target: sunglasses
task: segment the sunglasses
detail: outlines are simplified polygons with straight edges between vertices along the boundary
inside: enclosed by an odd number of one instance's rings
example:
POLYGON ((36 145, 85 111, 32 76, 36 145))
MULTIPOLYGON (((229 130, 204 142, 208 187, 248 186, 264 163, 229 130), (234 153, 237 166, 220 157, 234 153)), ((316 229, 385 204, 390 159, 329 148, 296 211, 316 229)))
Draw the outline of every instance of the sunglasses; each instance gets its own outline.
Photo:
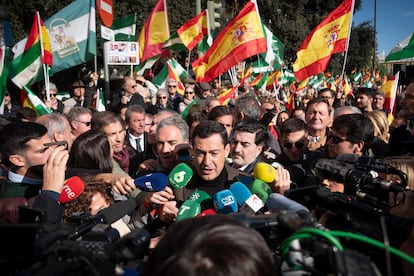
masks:
POLYGON ((169 84, 168 88, 176 88, 178 86, 175 86, 171 85, 171 87, 169 84))
POLYGON ((288 142, 283 144, 284 148, 289 149, 290 149, 294 146, 297 149, 302 149, 305 145, 304 141, 303 140, 299 140, 301 141, 298 141, 294 143, 292 143, 288 142))
POLYGON ((55 97, 58 95, 56 94, 52 94, 51 92, 50 96, 53 97, 51 96, 55 97))
POLYGON ((91 122, 88 122, 76 121, 83 124, 88 127, 91 126, 91 122))
POLYGON ((158 97, 158 99, 166 99, 168 98, 164 96, 162 97, 158 97))
POLYGON ((194 94, 194 92, 187 92, 187 91, 183 94, 194 94))
POLYGON ((338 144, 346 141, 348 140, 346 138, 342 138, 337 136, 335 136, 331 134, 328 138, 328 140, 331 139, 334 144, 338 144))

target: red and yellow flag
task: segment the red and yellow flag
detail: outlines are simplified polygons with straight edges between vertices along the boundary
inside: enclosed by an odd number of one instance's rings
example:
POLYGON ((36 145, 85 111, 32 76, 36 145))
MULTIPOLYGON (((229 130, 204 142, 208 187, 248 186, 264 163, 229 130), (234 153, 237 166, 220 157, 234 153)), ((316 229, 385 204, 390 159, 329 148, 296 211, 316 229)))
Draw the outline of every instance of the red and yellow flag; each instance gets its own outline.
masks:
POLYGON ((159 0, 156 4, 154 8, 148 17, 142 29, 138 38, 139 48, 139 54, 140 62, 144 61, 161 53, 163 44, 169 37, 169 31, 168 16, 167 11, 166 0, 159 0))
POLYGON ((267 45, 265 36, 256 6, 253 2, 248 2, 234 19, 223 29, 205 55, 193 62, 193 68, 195 72, 197 82, 210 81, 233 66, 247 58, 260 53, 267 51, 267 45))
POLYGON ((333 54, 346 51, 349 35, 351 28, 352 18, 354 6, 354 0, 344 0, 340 6, 339 6, 333 11, 309 34, 300 47, 297 53, 297 58, 293 66, 295 76, 298 81, 325 71, 330 59, 333 54))
POLYGON ((177 33, 181 39, 183 43, 190 51, 202 40, 204 36, 208 35, 208 26, 207 11, 205 10, 199 14, 188 21, 180 27, 177 31, 177 33))
POLYGON ((220 105, 227 105, 230 100, 235 94, 238 88, 238 85, 235 86, 222 92, 217 98, 219 99, 220 103, 220 105))
POLYGON ((285 105, 285 106, 288 111, 292 111, 295 107, 295 93, 291 92, 291 93, 286 104, 285 105))
POLYGON ((387 82, 382 85, 381 89, 384 93, 386 97, 385 100, 384 107, 388 112, 388 120, 390 124, 391 124, 393 120, 393 116, 395 113, 396 97, 399 78, 399 73, 398 71, 395 75, 390 78, 387 82))

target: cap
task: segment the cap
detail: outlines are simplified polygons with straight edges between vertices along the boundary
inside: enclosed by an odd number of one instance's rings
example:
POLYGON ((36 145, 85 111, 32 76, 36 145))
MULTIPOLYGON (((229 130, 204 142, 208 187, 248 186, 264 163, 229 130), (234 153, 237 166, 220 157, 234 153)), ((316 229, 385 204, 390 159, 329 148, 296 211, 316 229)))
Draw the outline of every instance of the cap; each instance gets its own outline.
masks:
POLYGON ((190 77, 185 77, 183 80, 184 85, 185 83, 194 84, 196 83, 195 80, 190 77))
POLYGON ((202 90, 210 90, 211 88, 210 84, 207 82, 201 82, 199 85, 202 90))

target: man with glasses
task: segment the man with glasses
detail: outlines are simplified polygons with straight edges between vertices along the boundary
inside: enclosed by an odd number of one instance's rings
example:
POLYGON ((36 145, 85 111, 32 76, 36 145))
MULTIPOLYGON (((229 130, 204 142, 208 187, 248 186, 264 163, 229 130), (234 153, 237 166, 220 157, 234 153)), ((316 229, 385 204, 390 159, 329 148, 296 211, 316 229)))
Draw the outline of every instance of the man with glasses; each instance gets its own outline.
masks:
POLYGON ((120 114, 121 109, 129 106, 130 105, 139 105, 145 108, 145 104, 144 99, 137 91, 137 85, 135 79, 126 75, 123 80, 121 93, 117 94, 114 94, 111 103, 111 111, 117 114, 120 114))
POLYGON ((298 118, 291 118, 281 123, 280 129, 279 142, 281 146, 282 152, 276 159, 275 161, 284 167, 288 170, 294 183, 299 186, 303 186, 305 180, 306 172, 309 167, 311 161, 310 157, 311 153, 308 149, 308 144, 309 144, 307 127, 304 121, 298 118))
POLYGON ((176 80, 174 79, 168 79, 166 82, 166 89, 169 95, 168 100, 168 108, 178 112, 179 109, 178 109, 180 102, 184 101, 183 100, 183 96, 177 92, 177 88, 178 84, 176 80))
POLYGON ((83 133, 91 129, 91 125, 92 113, 90 109, 82 107, 74 107, 68 112, 67 117, 71 127, 71 132, 73 140, 83 133))

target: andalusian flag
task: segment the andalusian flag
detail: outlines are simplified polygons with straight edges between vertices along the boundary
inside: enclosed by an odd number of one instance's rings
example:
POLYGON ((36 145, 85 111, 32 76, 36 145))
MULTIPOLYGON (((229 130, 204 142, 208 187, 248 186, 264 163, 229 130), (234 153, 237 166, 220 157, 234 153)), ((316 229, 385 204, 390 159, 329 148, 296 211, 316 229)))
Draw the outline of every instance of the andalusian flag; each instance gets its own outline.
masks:
POLYGON ((238 88, 238 85, 237 85, 233 87, 224 91, 217 97, 220 103, 220 105, 227 105, 230 100, 235 94, 238 88))
POLYGON ((384 106, 385 109, 388 110, 388 120, 391 125, 392 122, 394 117, 393 117, 395 113, 396 99, 397 90, 399 79, 399 71, 385 83, 383 85, 381 88, 385 95, 386 96, 384 106))
POLYGON ((26 85, 30 85, 34 83, 38 77, 43 71, 43 63, 52 67, 53 57, 49 34, 38 12, 35 15, 33 23, 25 45, 24 52, 19 60, 19 63, 12 75, 12 81, 20 88, 26 85))
MULTIPOLYGON (((95 0, 76 0, 55 14, 47 20, 43 22, 50 34, 53 53, 53 66, 49 72, 50 75, 86 62, 92 59, 96 56, 96 29, 95 0)), ((17 69, 22 60, 27 38, 17 43, 13 48, 14 58, 9 67, 9 75, 14 76, 18 73, 17 69)))
POLYGON ((278 69, 276 70, 281 70, 283 62, 284 50, 284 44, 267 28, 264 24, 263 26, 265 33, 267 45, 267 51, 266 53, 262 53, 261 56, 263 57, 267 64, 271 66, 273 70, 278 69))
POLYGON ((208 35, 207 10, 204 10, 199 14, 188 21, 181 26, 177 31, 178 36, 180 37, 183 43, 188 49, 190 51, 202 40, 204 36, 208 35))
POLYGON ((114 31, 115 41, 136 41, 135 35, 136 33, 136 15, 131 15, 116 19, 115 19, 110 29, 114 31))
POLYGON ((22 89, 21 94, 21 99, 20 99, 22 108, 23 107, 28 107, 36 111, 37 115, 39 116, 53 112, 39 99, 39 97, 30 90, 27 86, 23 86, 24 89, 22 89))
POLYGON ((189 76, 185 69, 175 60, 171 59, 166 62, 166 64, 164 67, 153 80, 154 85, 159 89, 162 88, 166 88, 166 82, 168 79, 172 79, 176 80, 178 85, 177 90, 178 93, 183 94, 185 88, 182 82, 183 79, 189 76))
POLYGON ((295 82, 296 79, 294 74, 290 71, 286 69, 282 71, 284 72, 283 73, 282 75, 278 80, 279 84, 284 85, 291 84, 289 83, 295 82))
POLYGON ((172 34, 167 41, 163 44, 162 49, 169 49, 175 51, 186 51, 187 49, 184 44, 182 40, 178 35, 176 31, 175 33, 172 34))
POLYGON ((4 114, 4 98, 6 93, 7 87, 7 81, 8 73, 7 62, 9 54, 9 49, 4 46, 3 46, 1 47, 0 48, 0 114, 4 114))
POLYGON ((267 51, 267 44, 260 18, 256 7, 253 2, 248 2, 236 17, 223 29, 205 55, 193 62, 193 69, 196 75, 196 82, 210 81, 240 62, 251 56, 262 53, 267 51))
POLYGON ((298 81, 319 73, 324 72, 332 55, 338 53, 346 51, 348 44, 350 35, 354 5, 354 0, 343 0, 345 1, 326 17, 307 37, 300 47, 297 53, 297 58, 293 66, 294 71, 296 78, 298 81))
POLYGON ((99 112, 102 111, 106 111, 104 96, 104 94, 102 88, 98 88, 96 94, 97 92, 96 103, 95 110, 99 112))
POLYGON ((138 39, 139 47, 139 54, 140 62, 144 61, 159 54, 161 54, 163 45, 169 37, 170 32, 169 29, 167 9, 166 0, 159 0, 148 17, 141 31, 138 39))

